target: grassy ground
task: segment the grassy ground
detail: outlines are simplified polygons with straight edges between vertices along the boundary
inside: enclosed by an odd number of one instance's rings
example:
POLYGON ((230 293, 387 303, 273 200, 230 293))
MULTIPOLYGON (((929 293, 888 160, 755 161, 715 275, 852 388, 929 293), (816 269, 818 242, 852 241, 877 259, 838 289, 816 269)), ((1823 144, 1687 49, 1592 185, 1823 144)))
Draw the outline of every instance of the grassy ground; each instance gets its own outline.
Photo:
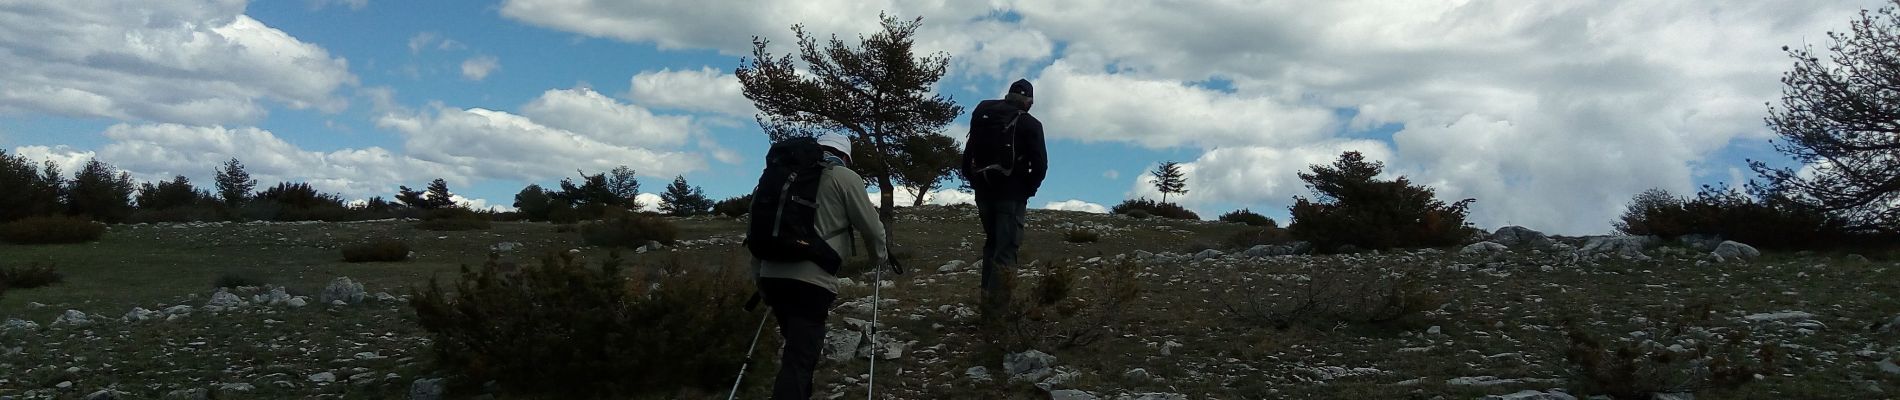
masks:
MULTIPOLYGON (((1565 319, 1610 342, 1673 344, 1748 333, 1746 349, 1774 348, 1772 367, 1744 386, 1699 388, 1698 398, 1884 398, 1900 395, 1900 376, 1878 369, 1881 358, 1900 359, 1900 332, 1883 333, 1881 324, 1900 315, 1900 265, 1879 254, 1872 263, 1847 263, 1843 255, 1772 254, 1745 264, 1711 264, 1677 248, 1653 251, 1654 261, 1592 260, 1524 252, 1492 257, 1459 257, 1455 249, 1316 257, 1221 257, 1203 260, 1182 256, 1246 229, 1233 224, 1140 220, 1066 212, 1033 212, 1024 258, 1075 265, 1081 288, 1106 280, 1118 262, 1133 263, 1143 294, 1104 327, 1104 339, 1081 347, 1042 346, 1072 378, 1053 387, 1085 390, 1107 398, 1139 392, 1181 393, 1193 398, 1457 398, 1557 388, 1579 393, 1597 386, 1566 361, 1565 319), (1288 324, 1262 323, 1250 309, 1228 310, 1242 298, 1266 299, 1267 309, 1306 296, 1307 282, 1339 277, 1345 281, 1400 275, 1429 306, 1396 322, 1368 323, 1323 316, 1301 317, 1288 324), (1062 236, 1076 227, 1104 233, 1096 243, 1066 243, 1062 236), (1804 311, 1809 317, 1756 321, 1748 316, 1783 311, 1804 311), (1136 367, 1159 379, 1139 381, 1125 375, 1136 367), (1688 334, 1667 333, 1674 320, 1684 320, 1688 334), (1164 255, 1136 261, 1137 250, 1164 255)), ((24 334, 0 334, 0 396, 27 394, 75 398, 108 387, 145 398, 205 387, 225 398, 401 398, 415 378, 445 375, 430 365, 426 340, 401 302, 373 302, 361 307, 253 308, 215 314, 201 310, 173 322, 109 323, 24 334), (219 391, 223 384, 254 385, 251 391, 219 391), (333 384, 308 379, 325 371, 337 377, 333 384)), ((0 302, 0 318, 24 318, 46 325, 67 308, 115 318, 133 307, 201 306, 221 275, 238 274, 310 296, 335 276, 364 281, 370 292, 402 293, 434 276, 450 278, 460 265, 479 265, 498 242, 520 243, 503 257, 522 260, 549 251, 576 249, 595 257, 606 251, 581 245, 577 234, 536 223, 498 223, 488 231, 440 232, 415 230, 412 222, 383 221, 345 224, 114 227, 101 242, 77 245, 0 246, 0 264, 27 260, 54 261, 67 278, 57 287, 10 291, 0 302), (343 264, 338 247, 371 237, 406 238, 417 254, 404 263, 343 264)), ((879 314, 886 335, 911 344, 902 358, 878 362, 877 390, 890 398, 1043 398, 1032 382, 974 381, 965 371, 979 364, 997 372, 982 350, 991 342, 974 318, 977 273, 970 269, 938 272, 948 261, 977 259, 982 240, 971 208, 925 207, 900 215, 897 247, 912 271, 883 290, 879 314)), ((733 267, 744 251, 730 241, 744 229, 735 219, 697 218, 678 221, 686 244, 667 250, 710 267, 733 267)), ((820 398, 861 396, 867 364, 860 361, 821 364, 820 398)), ((845 318, 870 319, 868 275, 854 270, 834 312, 833 328, 845 318)), ((768 381, 774 367, 766 365, 749 374, 754 394, 768 381)), ((1071 299, 1084 308, 1097 303, 1099 293, 1082 288, 1071 299)), ((1021 271, 1024 288, 1050 269, 1032 266, 1021 271)), ((1318 297, 1335 303, 1364 293, 1332 291, 1318 297)), ((1663 377, 1687 368, 1670 367, 1651 374, 1663 377)), ((1690 377, 1662 382, 1695 384, 1690 377)))

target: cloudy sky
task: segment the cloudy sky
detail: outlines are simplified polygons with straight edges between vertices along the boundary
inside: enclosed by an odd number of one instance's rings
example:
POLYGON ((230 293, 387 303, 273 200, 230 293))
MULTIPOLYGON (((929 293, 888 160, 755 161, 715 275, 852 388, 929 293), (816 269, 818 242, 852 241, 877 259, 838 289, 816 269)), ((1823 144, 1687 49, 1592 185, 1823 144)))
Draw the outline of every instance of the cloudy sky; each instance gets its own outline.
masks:
MULTIPOLYGON (((72 165, 95 156, 149 181, 181 174, 205 184, 219 161, 239 157, 265 185, 293 179, 360 200, 445 177, 458 194, 482 206, 506 206, 522 186, 629 164, 652 192, 680 174, 718 198, 749 192, 766 144, 732 75, 755 34, 790 43, 790 24, 846 37, 876 30, 878 12, 925 19, 918 47, 952 55, 952 71, 937 89, 965 106, 999 95, 1013 79, 1028 78, 1037 84, 1037 109, 1051 141, 1052 174, 1033 207, 1093 210, 1132 197, 1157 197, 1144 173, 1163 160, 1187 162, 1190 194, 1173 198, 1208 217, 1243 206, 1283 220, 1292 197, 1307 193, 1294 173, 1355 149, 1451 199, 1475 197, 1474 221, 1485 228, 1516 224, 1563 234, 1603 233, 1631 195, 1653 186, 1685 193, 1702 184, 1746 180, 1745 158, 1787 162, 1771 150, 1761 118, 1779 91, 1778 76, 1791 65, 1780 46, 1824 45, 1829 30, 1844 30, 1858 9, 1880 7, 1882 1, 1243 1, 809 0, 796 2, 547 0, 459 1, 316 0, 0 1, 0 150, 72 165)), ((954 202, 967 197, 945 193, 933 201, 954 202)))

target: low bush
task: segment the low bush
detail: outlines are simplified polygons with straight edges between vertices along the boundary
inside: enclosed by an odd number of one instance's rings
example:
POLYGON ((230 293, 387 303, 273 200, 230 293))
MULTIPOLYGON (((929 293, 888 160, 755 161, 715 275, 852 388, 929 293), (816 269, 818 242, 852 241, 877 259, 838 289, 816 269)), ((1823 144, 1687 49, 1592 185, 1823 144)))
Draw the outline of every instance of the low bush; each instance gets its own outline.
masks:
POLYGON ((714 213, 720 215, 737 218, 749 214, 753 202, 753 198, 751 194, 721 200, 716 203, 713 208, 714 213))
POLYGON ((1258 245, 1276 245, 1289 243, 1294 241, 1292 236, 1286 229, 1268 226, 1260 229, 1250 229, 1238 232, 1228 237, 1225 244, 1231 249, 1248 249, 1258 245))
POLYGON ((1641 331, 1643 340, 1634 340, 1623 329, 1612 332, 1592 332, 1574 318, 1565 318, 1563 324, 1569 341, 1564 355, 1581 393, 1606 395, 1616 398, 1650 398, 1656 394, 1697 392, 1719 388, 1735 388, 1754 380, 1756 376, 1775 376, 1778 372, 1779 346, 1772 341, 1754 340, 1748 327, 1709 329, 1698 325, 1708 323, 1713 310, 1709 305, 1688 306, 1678 315, 1664 317, 1655 327, 1641 331))
POLYGON ((36 263, 0 268, 0 285, 13 289, 29 289, 43 287, 63 282, 64 276, 50 264, 36 263))
POLYGON ((1652 189, 1637 195, 1614 225, 1620 232, 1631 235, 1653 235, 1668 239, 1691 234, 1710 235, 1749 244, 1762 249, 1803 249, 1850 242, 1842 220, 1828 215, 1825 211, 1796 202, 1771 196, 1749 196, 1726 186, 1705 186, 1692 198, 1679 198, 1659 189, 1652 189))
POLYGON ((1072 229, 1064 233, 1064 241, 1071 243, 1094 243, 1100 241, 1100 234, 1094 231, 1085 229, 1072 229))
POLYGON ((366 242, 344 246, 341 250, 344 261, 353 263, 368 262, 390 262, 403 261, 407 259, 411 250, 406 242, 398 239, 374 239, 366 242))
MULTIPOLYGON (((460 277, 447 287, 433 279, 425 289, 413 291, 411 304, 422 328, 429 333, 437 361, 476 382, 495 381, 508 391, 586 398, 676 398, 684 393, 722 391, 732 383, 762 313, 742 310, 754 287, 739 267, 712 271, 683 267, 678 258, 665 259, 657 268, 665 273, 624 276, 616 253, 593 269, 569 253, 550 253, 537 265, 522 265, 517 273, 505 272, 496 258, 476 270, 464 265, 460 277)), ((751 371, 772 371, 777 334, 762 335, 751 371)))
POLYGON ((106 229, 105 225, 86 218, 56 215, 29 217, 0 225, 0 241, 18 244, 60 244, 96 241, 103 235, 106 229))
POLYGON ((232 272, 226 272, 218 276, 213 283, 213 288, 261 287, 265 282, 248 275, 232 272))
POLYGON ((636 214, 626 214, 602 221, 584 224, 580 228, 581 237, 588 245, 614 247, 635 248, 646 245, 650 241, 658 242, 667 245, 673 244, 678 236, 678 229, 672 222, 660 217, 636 214))
POLYGON ((1163 203, 1147 199, 1129 199, 1111 208, 1111 213, 1127 215, 1138 218, 1143 218, 1132 214, 1136 212, 1143 212, 1148 215, 1172 219, 1199 220, 1199 215, 1174 203, 1163 203))
POLYGON ((1249 209, 1244 208, 1221 215, 1218 219, 1219 221, 1233 223, 1240 223, 1257 227, 1278 228, 1278 223, 1269 217, 1253 212, 1249 209))
POLYGON ((423 221, 417 223, 416 228, 424 230, 441 231, 482 230, 490 229, 492 225, 488 217, 480 213, 459 207, 429 210, 424 214, 423 221))
MULTIPOLYGON (((1142 293, 1140 282, 1136 275, 1141 268, 1131 261, 1091 268, 1092 279, 1084 281, 1078 279, 1077 266, 1061 263, 1050 265, 1026 292, 1011 296, 1007 309, 995 312, 996 318, 986 317, 989 335, 998 335, 993 341, 1001 346, 1003 351, 1013 353, 1035 348, 1063 349, 1088 346, 1113 335, 1142 293)), ((1016 292, 1015 277, 1006 275, 1004 287, 1016 292)))
POLYGON ((1261 279, 1252 271, 1228 270, 1209 270, 1212 282, 1228 282, 1229 286, 1210 290, 1208 294, 1227 314, 1244 321, 1278 329, 1286 329, 1294 325, 1328 328, 1341 323, 1368 325, 1393 325, 1407 327, 1422 325, 1424 312, 1438 308, 1444 299, 1418 276, 1330 259, 1318 265, 1303 266, 1299 273, 1306 275, 1307 279, 1261 279))
POLYGON ((1414 184, 1404 177, 1388 180, 1377 179, 1383 168, 1383 162, 1367 162, 1359 152, 1345 152, 1332 166, 1312 165, 1312 173, 1298 174, 1316 194, 1315 200, 1295 196, 1295 203, 1291 208, 1291 221, 1287 228, 1294 237, 1312 243, 1319 252, 1334 253, 1348 247, 1373 250, 1412 247, 1435 247, 1457 245, 1473 235, 1475 230, 1465 221, 1473 198, 1447 203, 1437 199, 1432 188, 1414 184))

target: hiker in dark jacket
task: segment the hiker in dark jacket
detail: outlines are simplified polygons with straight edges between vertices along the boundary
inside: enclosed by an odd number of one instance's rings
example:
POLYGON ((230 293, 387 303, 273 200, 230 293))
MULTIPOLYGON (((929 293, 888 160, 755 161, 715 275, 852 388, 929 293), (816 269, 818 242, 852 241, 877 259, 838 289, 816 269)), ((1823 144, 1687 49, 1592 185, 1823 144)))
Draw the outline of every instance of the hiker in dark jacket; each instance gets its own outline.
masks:
POLYGON ((1018 263, 1017 254, 1022 238, 1028 199, 1035 196, 1047 173, 1047 157, 1042 124, 1028 112, 1033 105, 1033 87, 1028 80, 1019 80, 1011 84, 1005 98, 981 101, 972 111, 970 137, 966 141, 960 171, 973 190, 985 236, 981 282, 986 309, 1008 304, 1008 294, 1004 274, 1012 272, 1018 263))
MULTIPOLYGON (((825 326, 829 312, 838 292, 838 279, 812 261, 772 262, 754 258, 759 291, 778 321, 784 342, 779 371, 774 384, 772 399, 810 399, 813 392, 813 375, 826 333, 825 326)), ((868 250, 875 265, 883 265, 883 260, 889 260, 884 229, 872 204, 864 191, 866 185, 862 177, 849 168, 851 143, 842 135, 826 134, 817 139, 825 148, 827 166, 818 184, 816 228, 825 238, 825 242, 843 258, 850 259, 858 248, 853 238, 861 237, 869 242, 868 250)))

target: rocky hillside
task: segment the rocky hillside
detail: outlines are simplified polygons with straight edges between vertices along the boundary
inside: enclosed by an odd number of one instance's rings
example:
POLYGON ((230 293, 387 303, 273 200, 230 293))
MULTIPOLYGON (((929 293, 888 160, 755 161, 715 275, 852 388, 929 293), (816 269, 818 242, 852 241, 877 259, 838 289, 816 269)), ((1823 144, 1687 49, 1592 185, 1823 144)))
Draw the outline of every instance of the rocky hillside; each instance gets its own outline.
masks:
MULTIPOLYGON (((1900 265, 1885 255, 1761 254, 1740 243, 1694 240, 1676 243, 1629 237, 1563 238, 1511 227, 1456 248, 1307 256, 1298 242, 1223 249, 1224 238, 1247 229, 1235 224, 1146 220, 1066 212, 1032 212, 1026 258, 1038 261, 1020 270, 1019 287, 1027 298, 1044 282, 1072 282, 1047 310, 1010 321, 1008 352, 986 354, 991 339, 976 313, 976 233, 970 208, 928 207, 907 211, 899 221, 900 252, 911 257, 907 276, 851 274, 833 314, 819 384, 822 399, 864 396, 869 357, 877 357, 876 391, 881 398, 1197 399, 1202 398, 1458 398, 1561 399, 1608 395, 1668 398, 1886 398, 1900 394, 1900 265), (870 340, 872 285, 880 285, 877 341, 870 340), (1095 242, 1065 242, 1073 230, 1097 233, 1095 242)), ((451 373, 432 366, 427 341, 405 304, 407 287, 495 252, 518 258, 549 250, 601 254, 545 224, 499 224, 493 232, 416 232, 404 221, 359 224, 116 226, 103 243, 70 246, 0 247, 9 256, 62 261, 66 285, 8 293, 0 308, 0 398, 364 398, 517 397, 494 387, 456 387, 451 373), (337 245, 362 236, 407 237, 418 250, 413 262, 349 266, 334 260, 337 245), (235 272, 265 276, 263 284, 220 291, 207 288, 213 277, 235 272), (144 266, 174 272, 142 275, 142 284, 109 279, 144 266)), ((720 269, 739 259, 736 220, 679 219, 686 241, 633 256, 682 255, 720 269)), ((768 384, 772 366, 748 374, 749 388, 768 384)))

